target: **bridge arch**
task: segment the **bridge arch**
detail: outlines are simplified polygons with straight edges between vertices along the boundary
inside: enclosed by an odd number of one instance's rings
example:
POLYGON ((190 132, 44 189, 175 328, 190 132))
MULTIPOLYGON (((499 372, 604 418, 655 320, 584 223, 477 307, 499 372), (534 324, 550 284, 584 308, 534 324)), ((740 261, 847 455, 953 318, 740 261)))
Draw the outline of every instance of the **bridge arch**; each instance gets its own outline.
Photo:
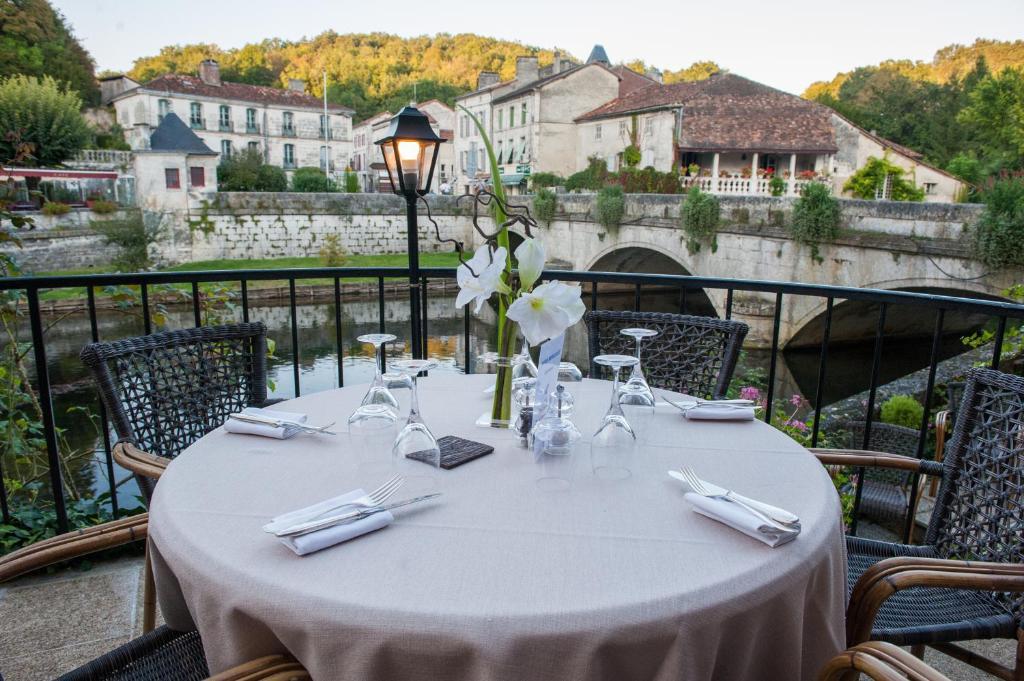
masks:
MULTIPOLYGON (((623 272, 655 274, 690 275, 690 271, 677 254, 652 244, 636 242, 619 242, 604 249, 592 258, 586 267, 586 271, 605 272, 623 272)), ((681 306, 678 288, 668 288, 661 290, 643 290, 640 308, 645 311, 658 311, 679 312, 681 306)), ((686 312, 690 314, 719 317, 719 304, 724 310, 724 295, 721 301, 716 301, 703 289, 688 289, 686 296, 686 312)), ((628 308, 633 304, 632 289, 623 292, 623 297, 628 299, 628 308)))

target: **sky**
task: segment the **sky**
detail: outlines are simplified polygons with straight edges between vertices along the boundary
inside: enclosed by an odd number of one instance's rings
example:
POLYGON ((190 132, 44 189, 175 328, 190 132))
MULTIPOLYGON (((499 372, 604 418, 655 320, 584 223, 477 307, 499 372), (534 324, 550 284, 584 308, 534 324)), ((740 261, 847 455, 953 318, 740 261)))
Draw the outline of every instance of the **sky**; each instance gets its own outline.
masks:
POLYGON ((209 42, 228 49, 267 38, 293 40, 331 30, 340 33, 381 31, 406 36, 442 33, 477 33, 546 48, 559 48, 583 60, 595 43, 603 44, 613 63, 641 59, 662 69, 678 69, 708 59, 735 73, 799 95, 812 81, 829 80, 838 72, 888 59, 930 60, 937 48, 953 43, 969 44, 979 37, 1004 40, 1024 39, 1024 0, 861 0, 842 2, 831 0, 651 0, 633 3, 620 0, 547 0, 418 2, 395 0, 379 3, 336 0, 50 0, 69 20, 77 36, 95 59, 98 69, 127 70, 136 58, 157 53, 162 45, 209 42))

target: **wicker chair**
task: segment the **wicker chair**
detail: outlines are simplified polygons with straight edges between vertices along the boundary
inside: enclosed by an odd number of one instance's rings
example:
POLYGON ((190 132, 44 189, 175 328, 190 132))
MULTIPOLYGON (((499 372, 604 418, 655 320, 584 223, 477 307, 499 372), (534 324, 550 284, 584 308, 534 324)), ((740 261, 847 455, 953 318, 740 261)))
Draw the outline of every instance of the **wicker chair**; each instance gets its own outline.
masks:
MULTIPOLYGON (((60 677, 58 681, 114 681, 196 681, 210 677, 202 642, 197 632, 181 632, 162 626, 126 643, 114 650, 60 677)), ((142 514, 68 533, 38 542, 0 558, 0 583, 44 567, 147 538, 148 514, 142 514)), ((252 681, 261 680, 284 681, 310 678, 300 664, 290 657, 275 655, 254 660, 212 677, 218 681, 252 681)))
POLYGON ((592 376, 604 375, 592 359, 601 354, 635 354, 635 340, 620 334, 620 330, 631 327, 642 327, 660 331, 659 335, 644 341, 642 348, 642 360, 645 377, 651 386, 688 394, 696 397, 718 399, 723 398, 729 385, 748 326, 736 321, 668 313, 594 310, 585 315, 588 332, 592 376))
POLYGON ((164 464, 204 435, 221 425, 230 414, 249 406, 263 406, 267 401, 266 330, 262 323, 244 323, 223 326, 191 328, 110 342, 88 344, 81 352, 81 360, 93 371, 103 403, 112 419, 119 440, 150 453, 144 470, 139 470, 128 449, 119 448, 114 451, 119 464, 135 473, 141 490, 148 502, 159 474, 152 470, 153 459, 163 459, 164 464))
MULTIPOLYGON (((909 501, 910 473, 886 469, 868 469, 864 473, 859 514, 882 523, 903 522, 906 517, 909 501)), ((917 430, 897 425, 882 423, 872 423, 868 450, 910 457, 916 456, 919 434, 917 430)), ((846 451, 856 451, 863 445, 866 422, 862 421, 838 422, 837 427, 846 434, 846 451)), ((914 500, 915 511, 924 485, 920 485, 914 500)))
POLYGON ((849 452, 841 450, 814 450, 825 465, 876 466, 912 473, 941 476, 942 481, 923 546, 913 546, 847 537, 849 602, 847 613, 847 636, 849 646, 875 639, 913 648, 920 655, 926 644, 1002 679, 1024 680, 1024 635, 1021 628, 1024 611, 1024 516, 1024 379, 986 369, 971 370, 956 424, 943 464, 880 452, 849 452), (1010 669, 953 644, 957 640, 1005 638, 1018 641, 1016 668, 1010 669))
POLYGON ((818 681, 839 681, 853 672, 859 673, 877 681, 950 681, 950 679, 899 647, 884 642, 870 641, 850 648, 830 660, 822 670, 818 681))

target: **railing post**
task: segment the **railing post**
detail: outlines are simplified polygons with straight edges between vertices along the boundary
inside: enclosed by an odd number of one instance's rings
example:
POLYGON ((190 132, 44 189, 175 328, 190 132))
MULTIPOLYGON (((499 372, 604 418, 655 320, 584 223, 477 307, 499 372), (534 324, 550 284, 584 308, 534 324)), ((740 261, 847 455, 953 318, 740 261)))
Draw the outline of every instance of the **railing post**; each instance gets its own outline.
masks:
POLYGON ((42 412, 44 433, 50 470, 50 478, 59 534, 69 530, 62 479, 62 468, 55 426, 44 336, 37 288, 28 288, 27 292, 30 322, 38 390, 38 401, 42 412))

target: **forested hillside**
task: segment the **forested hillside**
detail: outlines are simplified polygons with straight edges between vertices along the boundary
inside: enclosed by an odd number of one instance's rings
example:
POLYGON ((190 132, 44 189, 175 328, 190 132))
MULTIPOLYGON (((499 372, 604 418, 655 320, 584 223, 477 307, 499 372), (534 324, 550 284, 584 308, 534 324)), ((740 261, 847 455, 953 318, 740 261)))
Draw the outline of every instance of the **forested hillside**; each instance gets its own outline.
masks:
POLYGON ((928 160, 972 182, 1004 172, 1024 170, 1024 41, 1004 42, 978 39, 972 46, 952 45, 938 50, 931 62, 889 61, 839 74, 832 81, 813 83, 803 95, 832 107, 861 126, 899 143, 921 151, 928 160))

